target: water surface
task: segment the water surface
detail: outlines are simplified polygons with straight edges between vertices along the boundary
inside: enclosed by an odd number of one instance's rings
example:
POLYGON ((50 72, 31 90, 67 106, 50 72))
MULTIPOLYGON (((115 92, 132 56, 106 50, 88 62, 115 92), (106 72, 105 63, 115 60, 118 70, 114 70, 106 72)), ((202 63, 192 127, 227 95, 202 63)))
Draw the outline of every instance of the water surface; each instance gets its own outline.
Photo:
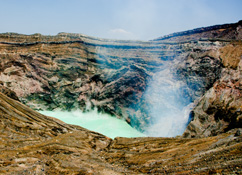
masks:
POLYGON ((97 110, 92 111, 84 113, 82 111, 78 110, 76 111, 70 111, 72 112, 64 111, 38 111, 41 113, 48 116, 54 117, 61 120, 66 123, 71 124, 73 124, 81 126, 90 130, 98 132, 111 138, 120 137, 142 137, 147 136, 133 128, 126 122, 124 120, 118 119, 107 114, 101 114, 97 112, 97 110))

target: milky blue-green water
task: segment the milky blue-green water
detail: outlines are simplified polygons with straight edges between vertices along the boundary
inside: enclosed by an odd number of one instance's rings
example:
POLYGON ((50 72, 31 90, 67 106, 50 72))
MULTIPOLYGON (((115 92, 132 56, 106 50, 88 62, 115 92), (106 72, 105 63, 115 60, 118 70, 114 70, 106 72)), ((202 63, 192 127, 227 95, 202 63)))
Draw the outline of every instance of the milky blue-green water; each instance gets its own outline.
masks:
POLYGON ((118 119, 109 115, 105 114, 101 114, 99 113, 95 110, 88 112, 83 113, 82 111, 78 110, 77 111, 73 111, 69 112, 65 111, 37 111, 45 115, 57 118, 68 124, 73 124, 81 126, 90 130, 98 132, 111 138, 120 137, 145 137, 146 135, 140 132, 133 128, 126 122, 124 120, 118 119))

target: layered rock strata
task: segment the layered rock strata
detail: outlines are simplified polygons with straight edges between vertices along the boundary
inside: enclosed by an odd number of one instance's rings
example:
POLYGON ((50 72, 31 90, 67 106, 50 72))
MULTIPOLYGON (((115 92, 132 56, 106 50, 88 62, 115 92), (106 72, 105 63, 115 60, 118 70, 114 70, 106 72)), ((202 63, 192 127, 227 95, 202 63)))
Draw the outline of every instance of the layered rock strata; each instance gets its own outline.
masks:
POLYGON ((188 126, 184 134, 185 137, 207 136, 216 135, 220 133, 224 133, 233 128, 241 128, 242 124, 242 42, 227 45, 219 50, 221 60, 223 67, 220 77, 199 101, 196 107, 192 110, 191 114, 192 120, 188 126))
POLYGON ((198 40, 203 38, 205 39, 209 39, 207 38, 213 39, 240 40, 242 39, 241 31, 242 29, 241 24, 242 26, 242 21, 241 19, 238 23, 226 24, 212 26, 206 27, 197 28, 195 29, 182 32, 173 33, 165 36, 160 37, 154 40, 157 41, 165 40, 168 41, 175 41, 194 40, 198 40))
POLYGON ((0 174, 87 174, 189 174, 238 174, 242 173, 242 145, 241 143, 242 139, 241 130, 234 130, 229 133, 219 135, 215 137, 187 139, 175 138, 117 138, 113 140, 102 135, 85 129, 78 126, 66 124, 56 119, 42 115, 17 101, 12 99, 1 93, 0 95, 0 174))
MULTIPOLYGON (((121 41, 100 39, 78 34, 71 34, 61 33, 55 36, 43 36, 39 34, 29 35, 22 35, 11 33, 1 34, 0 37, 0 80, 4 86, 14 91, 19 99, 25 104, 36 110, 53 110, 57 109, 70 110, 79 108, 84 111, 97 108, 99 112, 103 112, 108 113, 119 118, 123 118, 134 127, 142 131, 146 130, 148 126, 155 122, 149 107, 159 104, 156 108, 161 108, 166 105, 159 102, 159 95, 153 95, 145 92, 152 92, 151 85, 158 82, 158 86, 163 85, 165 81, 169 84, 168 89, 177 85, 180 87, 176 95, 172 97, 180 104, 185 106, 192 102, 197 101, 206 93, 212 92, 211 87, 218 85, 218 88, 224 88, 233 79, 233 73, 228 73, 240 67, 240 57, 233 58, 233 63, 230 63, 230 46, 233 39, 241 39, 241 22, 235 24, 212 27, 194 30, 198 32, 185 32, 174 34, 174 36, 147 42, 137 41, 121 41), (226 72, 229 80, 223 81, 222 77, 226 76, 226 72), (226 85, 222 87, 219 85, 222 80, 226 85), (229 51, 221 52, 226 49, 229 51), (172 77, 167 80, 170 75, 172 77)), ((192 113, 191 118, 193 121, 186 132, 186 136, 189 137, 196 135, 212 135, 212 131, 205 132, 205 128, 202 121, 198 117, 201 112, 195 108, 192 113)), ((216 109, 217 114, 224 113, 221 109, 227 104, 218 102, 222 106, 216 109)), ((228 130, 238 126, 238 124, 234 124, 222 130, 228 130)), ((220 128, 220 122, 215 122, 216 127, 220 128)), ((225 117, 219 116, 217 121, 221 121, 225 117)), ((236 92, 240 93, 241 89, 238 88, 236 92)), ((228 101, 229 104, 235 100, 233 99, 228 101)), ((239 74, 237 80, 242 80, 239 74)), ((237 104, 234 110, 239 110, 237 104)), ((233 43, 234 47, 239 43, 233 43)), ((241 73, 239 69, 236 75, 241 73)), ((198 106, 203 103, 199 101, 198 106)), ((238 118, 237 112, 235 118, 238 118)))

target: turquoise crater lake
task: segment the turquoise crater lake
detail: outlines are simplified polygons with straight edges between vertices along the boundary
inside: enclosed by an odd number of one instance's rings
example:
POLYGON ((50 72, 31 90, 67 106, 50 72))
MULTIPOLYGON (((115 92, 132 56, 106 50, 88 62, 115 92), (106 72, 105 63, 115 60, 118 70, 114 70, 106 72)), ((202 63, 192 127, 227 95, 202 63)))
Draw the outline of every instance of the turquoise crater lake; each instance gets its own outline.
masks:
POLYGON ((61 120, 66 123, 71 124, 78 125, 87 129, 98 132, 113 139, 113 138, 118 137, 145 137, 146 135, 142 133, 131 127, 128 123, 123 120, 113 117, 107 114, 103 114, 99 113, 95 110, 88 112, 83 113, 82 111, 78 110, 74 111, 70 111, 72 112, 64 111, 37 111, 43 114, 49 116, 54 117, 61 120))

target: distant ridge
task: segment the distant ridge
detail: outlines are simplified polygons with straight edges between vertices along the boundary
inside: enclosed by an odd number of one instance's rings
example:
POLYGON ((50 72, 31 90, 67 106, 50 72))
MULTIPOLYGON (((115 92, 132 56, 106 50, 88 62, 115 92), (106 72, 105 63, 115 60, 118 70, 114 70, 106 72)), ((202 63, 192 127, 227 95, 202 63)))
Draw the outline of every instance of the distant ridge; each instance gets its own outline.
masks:
POLYGON ((179 32, 174 33, 157 38, 152 41, 156 41, 169 40, 180 39, 184 39, 188 37, 186 36, 197 34, 198 38, 193 38, 193 39, 206 38, 214 38, 233 39, 240 39, 241 41, 242 37, 240 36, 235 36, 237 27, 240 26, 240 30, 242 30, 241 25, 242 27, 242 20, 240 20, 240 21, 236 23, 232 23, 228 24, 217 25, 206 27, 197 28, 190 30, 179 32), (233 36, 233 32, 235 32, 234 34, 233 36), (212 34, 211 32, 212 30, 212 34))

